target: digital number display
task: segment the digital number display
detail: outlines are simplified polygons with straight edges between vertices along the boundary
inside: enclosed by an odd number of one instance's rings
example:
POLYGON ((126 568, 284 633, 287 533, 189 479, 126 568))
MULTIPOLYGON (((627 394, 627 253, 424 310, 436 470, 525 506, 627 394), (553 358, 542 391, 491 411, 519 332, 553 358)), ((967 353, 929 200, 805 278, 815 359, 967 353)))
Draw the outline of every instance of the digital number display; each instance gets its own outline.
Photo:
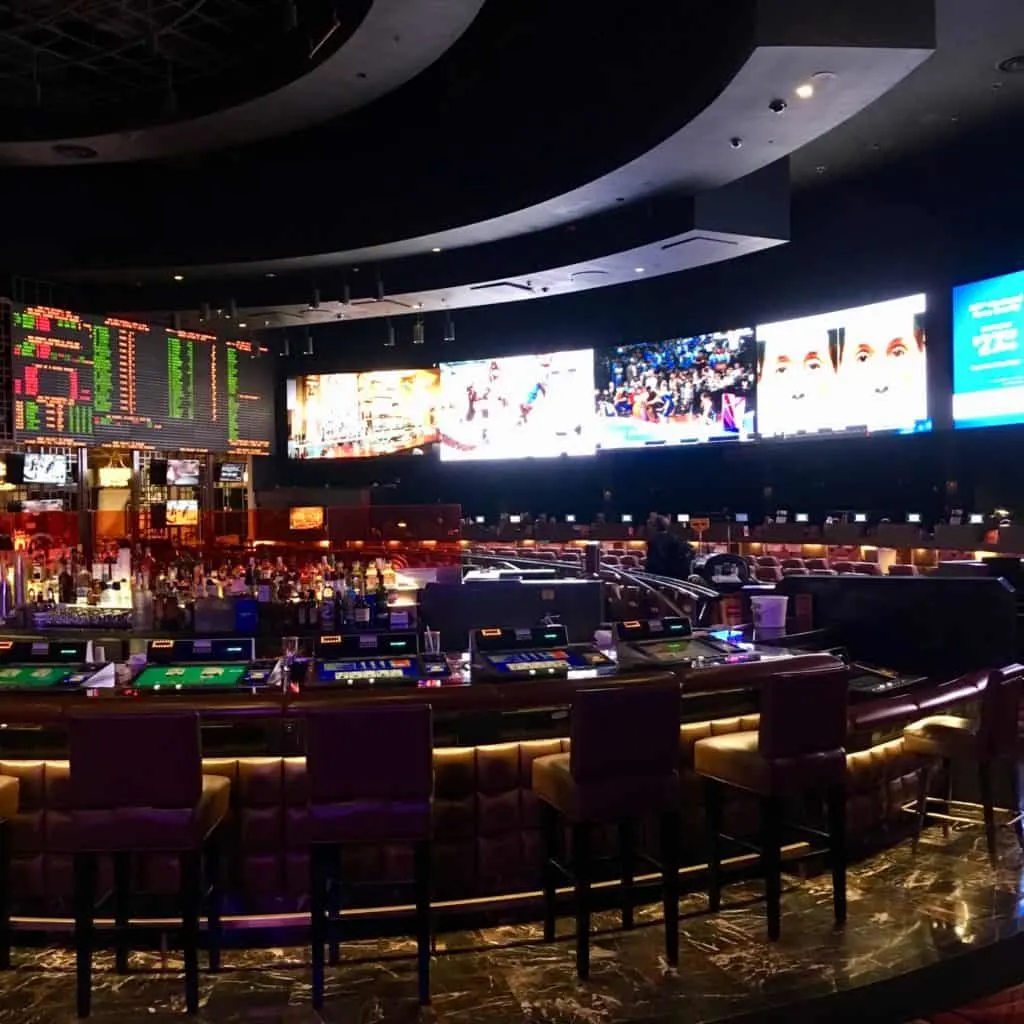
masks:
POLYGON ((11 310, 15 439, 51 443, 123 443, 158 449, 221 451, 239 455, 270 455, 273 433, 273 360, 265 346, 246 340, 225 341, 208 334, 175 330, 113 318, 90 317, 52 308, 16 306, 11 310))

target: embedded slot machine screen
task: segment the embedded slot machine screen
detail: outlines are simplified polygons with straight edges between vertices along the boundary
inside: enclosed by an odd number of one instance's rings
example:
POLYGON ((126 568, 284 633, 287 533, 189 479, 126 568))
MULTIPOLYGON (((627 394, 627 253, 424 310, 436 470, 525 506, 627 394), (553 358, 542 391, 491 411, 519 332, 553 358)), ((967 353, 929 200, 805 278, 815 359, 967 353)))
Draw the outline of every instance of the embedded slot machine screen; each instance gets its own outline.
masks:
POLYGON ((258 455, 270 454, 273 435, 273 360, 266 346, 243 340, 224 341, 211 334, 178 330, 112 317, 89 316, 47 307, 13 306, 11 316, 15 439, 54 443, 134 443, 152 447, 218 451, 258 455))
POLYGON ((560 650, 550 651, 532 650, 508 652, 489 652, 486 656, 491 665, 502 673, 517 674, 552 674, 568 672, 571 666, 568 652, 560 650))
POLYGON ((594 384, 593 350, 581 350, 440 364, 441 396, 438 417, 441 461, 496 460, 541 457, 594 455, 595 447, 593 402, 594 384))
POLYGON ((368 659, 321 662, 319 669, 320 678, 325 681, 343 682, 358 679, 417 679, 419 674, 417 662, 408 658, 391 658, 387 659, 368 659))
POLYGON ((435 369, 418 369, 308 375, 287 380, 286 405, 288 425, 288 456, 299 459, 348 459, 377 457, 400 453, 423 454, 437 442, 436 412, 439 399, 439 372, 435 369))
POLYGON ((911 433, 929 431, 925 318, 927 297, 922 294, 865 306, 757 327, 759 369, 757 389, 759 435, 769 437, 843 433, 860 434, 880 432, 911 433))
POLYGON ((1024 423, 1024 278, 1023 271, 954 288, 953 301, 953 418, 955 428, 970 428, 1024 423))
POLYGON ((624 449, 753 439, 755 432, 756 341, 753 328, 623 346, 598 355, 595 375, 598 448, 624 449))

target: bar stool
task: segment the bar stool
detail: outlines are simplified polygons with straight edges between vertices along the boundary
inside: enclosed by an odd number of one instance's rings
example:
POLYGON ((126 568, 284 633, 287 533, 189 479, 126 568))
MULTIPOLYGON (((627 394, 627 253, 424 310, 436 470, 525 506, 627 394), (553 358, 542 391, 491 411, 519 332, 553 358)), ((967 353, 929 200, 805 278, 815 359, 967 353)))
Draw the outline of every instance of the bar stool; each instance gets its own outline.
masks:
POLYGON ((1008 767, 1013 803, 1009 824, 1013 826, 1018 843, 1024 848, 1024 823, 1022 819, 1020 778, 1022 746, 1018 733, 1018 716, 1024 679, 1024 665, 1016 664, 991 672, 980 698, 978 722, 952 715, 935 715, 917 721, 906 727, 904 733, 905 751, 926 759, 921 769, 915 810, 916 816, 913 845, 915 851, 928 814, 929 802, 943 803, 942 812, 932 815, 942 821, 948 835, 948 822, 975 823, 974 819, 950 813, 954 806, 969 807, 979 805, 952 799, 952 769, 954 761, 973 761, 977 766, 987 846, 991 865, 995 867, 998 861, 996 834, 996 809, 994 803, 994 768, 1000 764, 1008 767), (947 791, 942 799, 929 797, 932 772, 940 761, 944 770, 947 791))
POLYGON ((424 1005, 430 1002, 429 976, 431 943, 430 921, 433 781, 432 708, 428 705, 392 706, 311 712, 305 722, 312 931, 312 1002, 315 1009, 323 1008, 325 945, 330 944, 332 964, 338 962, 341 898, 341 849, 348 844, 407 843, 414 847, 415 920, 419 1001, 424 1005))
POLYGON ((544 939, 549 943, 555 940, 556 891, 560 876, 574 880, 575 893, 577 975, 582 981, 589 977, 590 952, 591 886, 593 874, 592 833, 595 826, 618 825, 621 867, 621 909, 623 929, 633 928, 634 888, 637 826, 650 815, 659 816, 666 955, 669 964, 678 965, 679 833, 679 683, 671 681, 578 691, 571 702, 571 752, 538 757, 532 764, 532 790, 540 801, 543 845, 544 939), (571 865, 560 856, 563 819, 570 826, 572 849, 571 865))
POLYGON ((10 902, 11 888, 10 871, 12 851, 11 832, 11 824, 17 813, 19 805, 19 779, 9 776, 0 776, 0 970, 10 969, 12 938, 10 924, 10 902))
POLYGON ((74 890, 78 1017, 88 1017, 91 1009, 91 980, 98 855, 113 855, 117 973, 127 973, 132 854, 175 853, 179 856, 181 905, 187 1013, 199 1013, 198 944, 205 854, 208 891, 208 945, 211 970, 219 969, 221 932, 220 827, 229 812, 230 779, 203 774, 198 715, 187 712, 108 715, 80 712, 69 716, 71 826, 67 834, 67 848, 74 856, 74 890))
POLYGON ((845 666, 823 671, 783 673, 766 679, 761 690, 759 731, 726 734, 697 741, 694 750, 694 771, 705 779, 707 817, 711 847, 709 859, 709 901, 712 912, 720 910, 722 882, 721 862, 723 838, 724 786, 732 786, 759 798, 761 818, 760 853, 765 880, 769 939, 779 939, 781 922, 781 857, 786 801, 797 797, 823 796, 826 804, 835 921, 841 925, 846 921, 846 759, 844 747, 847 727, 847 670, 845 666))

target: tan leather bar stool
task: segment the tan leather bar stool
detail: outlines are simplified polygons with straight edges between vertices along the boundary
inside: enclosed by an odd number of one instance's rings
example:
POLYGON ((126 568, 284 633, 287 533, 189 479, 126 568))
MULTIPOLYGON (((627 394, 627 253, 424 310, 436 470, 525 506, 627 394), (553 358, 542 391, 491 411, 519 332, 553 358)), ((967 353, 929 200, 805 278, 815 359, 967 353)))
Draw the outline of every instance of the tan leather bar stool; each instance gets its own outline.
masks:
POLYGON ((19 779, 9 776, 0 776, 0 970, 10 969, 12 939, 10 923, 10 906, 11 884, 10 872, 12 851, 11 826, 19 808, 19 779))
POLYGON ((305 723, 312 930, 312 1004, 320 1010, 324 997, 325 945, 331 945, 331 963, 337 962, 341 901, 341 848, 347 845, 391 843, 408 843, 414 847, 415 909, 419 998, 422 1005, 430 1002, 429 975, 431 944, 430 922, 433 782, 432 708, 428 705, 396 705, 381 707, 320 711, 308 714, 305 723))
POLYGON ((633 927, 634 883, 637 826, 648 816, 659 816, 666 952, 668 963, 678 964, 679 834, 679 683, 671 681, 578 691, 571 704, 571 752, 537 758, 532 765, 532 789, 541 802, 544 855, 544 939, 555 941, 556 891, 560 877, 571 877, 575 883, 576 949, 577 975, 585 981, 589 974, 590 953, 591 885, 593 878, 592 833, 595 826, 618 825, 621 864, 623 928, 633 927), (572 849, 571 866, 560 854, 563 821, 570 825, 572 849))
POLYGON ((119 973, 127 972, 132 854, 175 853, 179 856, 182 927, 187 1013, 196 1014, 199 1008, 199 921, 203 898, 203 855, 209 889, 208 942, 211 969, 218 969, 221 933, 220 828, 230 809, 230 779, 203 774, 198 716, 192 712, 180 712, 109 715, 81 712, 72 714, 69 722, 71 823, 66 836, 68 851, 74 853, 74 890, 78 1017, 87 1017, 91 1009, 91 968, 98 855, 111 855, 114 859, 116 968, 119 973))
POLYGON ((975 807, 979 805, 952 799, 951 782, 953 763, 958 760, 974 762, 977 766, 988 854, 993 868, 998 861, 996 809, 994 801, 994 769, 1001 764, 1008 771, 1013 801, 1007 824, 1013 826, 1019 844, 1024 847, 1019 771, 1024 748, 1019 737, 1018 716, 1024 679, 1024 665, 1016 664, 990 674, 981 695, 978 722, 952 715, 935 715, 914 722, 904 730, 905 751, 925 759, 920 775, 913 844, 915 851, 932 802, 943 803, 943 811, 931 815, 942 821, 947 832, 949 822, 976 823, 976 819, 952 813, 954 807, 975 807), (930 788, 934 770, 941 762, 947 790, 943 798, 930 797, 930 788))
POLYGON ((769 939, 779 938, 781 925, 781 850, 783 843, 786 801, 798 797, 823 795, 826 806, 835 920, 839 925, 846 921, 846 790, 847 670, 845 666, 823 671, 784 673, 769 678, 762 684, 759 731, 735 733, 700 740, 694 745, 694 771, 705 779, 707 812, 711 846, 709 862, 709 899, 711 911, 719 911, 721 904, 723 835, 723 786, 729 786, 749 792, 759 798, 761 816, 760 853, 765 880, 769 939))

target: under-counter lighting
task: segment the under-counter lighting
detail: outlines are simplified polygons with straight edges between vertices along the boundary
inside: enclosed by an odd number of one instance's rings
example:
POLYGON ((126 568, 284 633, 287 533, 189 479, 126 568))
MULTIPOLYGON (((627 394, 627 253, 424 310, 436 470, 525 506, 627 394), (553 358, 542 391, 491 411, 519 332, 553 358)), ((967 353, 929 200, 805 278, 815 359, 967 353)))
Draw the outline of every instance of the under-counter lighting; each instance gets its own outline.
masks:
POLYGON ((809 99, 813 97, 815 93, 815 88, 813 84, 809 82, 805 82, 798 86, 795 91, 796 96, 801 99, 809 99))

